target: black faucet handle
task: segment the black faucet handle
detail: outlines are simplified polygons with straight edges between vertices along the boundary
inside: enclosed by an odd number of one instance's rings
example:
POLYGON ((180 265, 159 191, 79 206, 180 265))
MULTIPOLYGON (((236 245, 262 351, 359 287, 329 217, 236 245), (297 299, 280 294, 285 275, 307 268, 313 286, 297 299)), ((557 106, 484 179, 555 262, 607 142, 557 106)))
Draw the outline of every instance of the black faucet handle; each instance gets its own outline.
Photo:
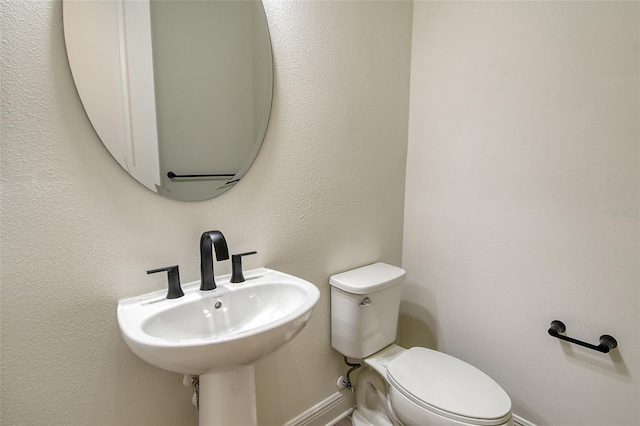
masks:
POLYGON ((180 283, 179 270, 178 265, 175 265, 151 270, 147 270, 147 274, 151 274, 166 271, 168 278, 168 292, 166 298, 169 299, 173 299, 178 298, 184 296, 180 283))
POLYGON ((237 254, 232 255, 232 272, 231 283, 240 283, 246 281, 243 275, 242 262, 242 257, 257 254, 257 251, 248 252, 237 254))

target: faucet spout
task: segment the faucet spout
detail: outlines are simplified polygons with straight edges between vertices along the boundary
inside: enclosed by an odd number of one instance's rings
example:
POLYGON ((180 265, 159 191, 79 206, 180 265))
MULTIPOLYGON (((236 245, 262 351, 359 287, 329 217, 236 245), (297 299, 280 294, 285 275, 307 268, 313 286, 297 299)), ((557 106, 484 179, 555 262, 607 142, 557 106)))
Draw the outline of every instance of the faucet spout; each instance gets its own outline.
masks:
POLYGON ((203 233, 200 240, 201 275, 201 283, 200 290, 205 291, 212 290, 216 288, 214 277, 213 252, 215 252, 217 261, 228 260, 229 258, 228 248, 225 237, 220 231, 215 230, 203 233))

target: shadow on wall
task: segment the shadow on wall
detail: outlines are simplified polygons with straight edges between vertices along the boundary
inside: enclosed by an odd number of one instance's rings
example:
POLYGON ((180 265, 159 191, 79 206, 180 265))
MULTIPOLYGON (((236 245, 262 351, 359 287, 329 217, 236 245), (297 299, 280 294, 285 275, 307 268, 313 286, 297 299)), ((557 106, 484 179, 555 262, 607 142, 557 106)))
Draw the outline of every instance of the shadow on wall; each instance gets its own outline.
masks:
POLYGON ((398 329, 398 344, 405 348, 409 348, 419 346, 437 350, 437 337, 436 332, 437 324, 435 316, 424 307, 408 301, 402 301, 400 307, 400 311, 398 329))
POLYGON ((621 354, 620 348, 617 348, 605 355, 580 347, 575 346, 565 341, 560 341, 561 347, 567 361, 584 367, 595 373, 607 375, 605 376, 628 383, 632 383, 633 381, 628 368, 621 354), (610 373, 616 373, 615 376, 610 373))

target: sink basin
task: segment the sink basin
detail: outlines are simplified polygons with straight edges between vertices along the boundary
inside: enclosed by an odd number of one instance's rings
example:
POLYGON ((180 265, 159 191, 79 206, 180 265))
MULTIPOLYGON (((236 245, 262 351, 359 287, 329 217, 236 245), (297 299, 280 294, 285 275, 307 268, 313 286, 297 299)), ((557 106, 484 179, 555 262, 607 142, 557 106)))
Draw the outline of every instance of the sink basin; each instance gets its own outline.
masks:
POLYGON ((204 292, 199 290, 199 282, 183 285, 184 296, 177 299, 165 299, 166 290, 121 300, 118 305, 117 316, 122 335, 129 348, 144 361, 163 369, 184 374, 199 375, 227 371, 251 364, 274 351, 292 339, 306 324, 319 298, 319 290, 312 284, 299 278, 273 270, 262 268, 244 273, 246 281, 238 284, 229 283, 229 276, 216 277, 217 289, 204 292))

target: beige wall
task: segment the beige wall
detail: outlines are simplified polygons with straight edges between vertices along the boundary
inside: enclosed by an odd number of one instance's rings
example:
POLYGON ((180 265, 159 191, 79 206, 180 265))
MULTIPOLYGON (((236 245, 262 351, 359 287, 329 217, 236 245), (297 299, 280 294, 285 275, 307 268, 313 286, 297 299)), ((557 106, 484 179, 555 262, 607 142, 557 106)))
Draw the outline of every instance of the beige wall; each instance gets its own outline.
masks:
POLYGON ((415 2, 413 20, 410 117, 405 208, 403 265, 408 271, 402 322, 402 344, 425 344, 461 358, 485 370, 510 393, 517 414, 539 425, 636 425, 640 423, 639 269, 639 229, 638 224, 640 113, 640 2, 415 2), (618 339, 620 348, 608 356, 548 337, 547 327, 553 319, 564 320, 569 335, 595 343, 601 334, 610 333, 618 339))
MULTIPOLYGON (((271 28, 276 71, 274 109, 266 141, 252 169, 234 189, 213 200, 197 203, 174 202, 155 195, 130 178, 109 155, 93 132, 75 91, 64 52, 60 3, 51 1, 3 1, 0 15, 2 24, 2 301, 2 423, 6 425, 195 424, 198 419, 179 375, 161 371, 137 359, 122 342, 116 323, 115 310, 117 299, 164 288, 165 277, 145 275, 145 269, 179 263, 183 282, 199 279, 198 240, 203 230, 220 229, 225 233, 232 253, 255 249, 260 255, 245 260, 248 268, 264 265, 306 278, 320 287, 322 297, 309 325, 289 346, 257 365, 258 403, 260 425, 280 425, 336 391, 335 380, 344 370, 341 359, 329 346, 329 275, 378 260, 399 264, 401 259, 404 183, 408 111, 408 85, 412 3, 403 2, 268 2, 265 7, 271 28)), ((229 264, 217 264, 217 273, 229 272, 229 264)))

